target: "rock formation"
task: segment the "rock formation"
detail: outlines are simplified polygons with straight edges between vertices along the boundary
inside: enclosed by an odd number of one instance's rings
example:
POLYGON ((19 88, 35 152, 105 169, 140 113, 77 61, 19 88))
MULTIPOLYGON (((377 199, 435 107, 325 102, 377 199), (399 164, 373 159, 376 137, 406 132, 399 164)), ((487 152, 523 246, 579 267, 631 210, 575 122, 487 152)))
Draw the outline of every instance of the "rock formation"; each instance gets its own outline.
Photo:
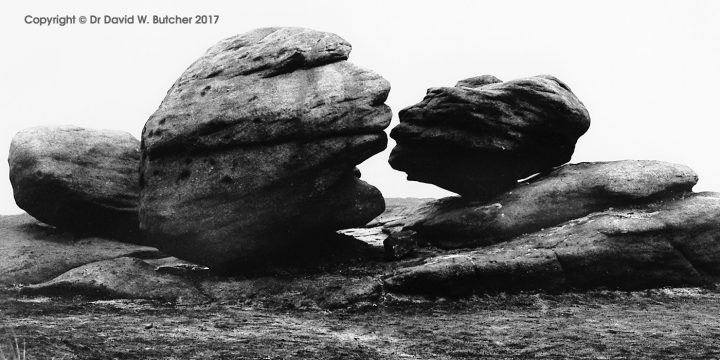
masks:
POLYGON ((0 216, 0 285, 5 286, 34 284, 50 280, 69 270, 94 262, 122 257, 156 258, 165 256, 155 248, 124 243, 97 237, 81 237, 44 225, 26 214, 9 216, 0 216))
POLYGON ((414 256, 384 280, 386 289, 392 292, 454 294, 493 291, 608 287, 632 289, 672 285, 699 285, 720 275, 720 193, 693 194, 692 189, 699 177, 689 167, 658 161, 632 160, 562 165, 570 160, 576 141, 589 127, 589 116, 583 105, 563 83, 551 76, 541 76, 504 82, 487 75, 459 81, 454 88, 431 88, 423 101, 400 111, 401 122, 390 134, 398 143, 389 160, 393 167, 408 173, 408 179, 432 183, 462 195, 428 202, 412 212, 382 224, 387 237, 383 242, 387 256, 393 260, 414 256), (441 250, 428 244, 444 249, 477 248, 473 250, 441 250))
POLYGON ((85 129, 72 126, 38 127, 22 130, 12 140, 9 156, 10 177, 17 205, 42 222, 79 233, 92 234, 135 240, 138 228, 137 209, 139 188, 138 181, 138 169, 140 157, 140 142, 130 134, 119 131, 85 129))
POLYGON ((175 303, 179 305, 191 305, 205 303, 211 301, 188 281, 180 277, 156 272, 152 266, 136 258, 123 257, 95 262, 70 270, 51 280, 46 282, 22 288, 22 292, 26 294, 46 294, 50 295, 81 294, 103 298, 152 299, 175 303))
POLYGON ((492 76, 487 75, 459 81, 455 87, 430 88, 421 102, 400 111, 400 123, 389 135, 398 142, 389 157, 392 168, 406 172, 409 180, 431 183, 469 198, 486 199, 510 189, 516 185, 517 181, 537 173, 545 172, 570 160, 577 140, 589 128, 590 120, 587 110, 566 84, 551 76, 538 76, 503 82, 492 76))
POLYGON ((698 180, 696 173, 686 166, 657 161, 626 160, 622 161, 568 164, 487 201, 475 201, 457 197, 444 198, 427 204, 419 210, 413 218, 406 220, 406 230, 414 230, 418 235, 443 248, 453 248, 482 246, 504 241, 525 233, 533 232, 612 207, 637 205, 689 192, 698 180))
POLYGON ((340 229, 364 225, 384 210, 384 202, 379 191, 356 177, 355 166, 386 147, 386 136, 383 131, 391 119, 391 111, 384 103, 390 88, 387 81, 373 72, 359 68, 347 62, 351 44, 333 34, 298 28, 264 28, 223 40, 212 47, 186 70, 169 91, 160 106, 147 122, 142 135, 140 226, 146 239, 171 254, 222 270, 250 266, 288 251, 289 244, 312 240, 340 229))
POLYGON ((633 207, 596 213, 502 243, 472 251, 438 256, 427 260, 422 264, 402 269, 385 279, 385 286, 392 291, 414 293, 465 294, 474 292, 541 289, 554 290, 573 288, 585 289, 603 286, 608 287, 630 289, 670 286, 700 285, 720 275, 720 193, 698 193, 682 198, 640 207, 633 207))
POLYGON ((408 179, 433 183, 462 195, 438 200, 394 199, 386 206, 380 191, 360 180, 358 164, 386 147, 391 111, 384 103, 390 89, 386 79, 348 63, 350 44, 335 35, 302 28, 264 28, 223 40, 212 47, 180 76, 144 127, 141 145, 130 134, 73 127, 33 128, 16 134, 10 149, 10 176, 17 204, 46 225, 25 215, 0 218, 0 287, 20 289, 23 294, 84 295, 107 298, 152 299, 188 305, 266 296, 335 308, 383 300, 382 292, 458 295, 489 291, 586 289, 600 287, 627 289, 705 284, 720 278, 720 193, 691 193, 699 177, 688 167, 659 161, 632 160, 565 165, 590 122, 586 109, 565 84, 550 75, 503 82, 488 75, 461 80, 452 88, 431 88, 422 102, 400 111, 401 122, 391 133, 398 143, 389 160, 392 166, 408 173, 408 179), (138 240, 138 229, 145 241, 176 257, 169 257, 156 248, 117 242, 106 237, 138 240), (249 270, 243 280, 219 277, 205 265, 217 271, 249 270), (280 281, 277 274, 292 275, 280 281))

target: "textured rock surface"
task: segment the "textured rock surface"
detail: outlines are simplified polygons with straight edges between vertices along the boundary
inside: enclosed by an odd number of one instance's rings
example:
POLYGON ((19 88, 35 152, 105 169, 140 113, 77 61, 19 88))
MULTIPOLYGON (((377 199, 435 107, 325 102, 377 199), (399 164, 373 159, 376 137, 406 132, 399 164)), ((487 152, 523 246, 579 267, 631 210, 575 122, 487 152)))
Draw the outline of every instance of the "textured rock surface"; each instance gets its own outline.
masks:
POLYGON ((163 273, 178 275, 207 272, 210 269, 187 261, 173 257, 163 257, 165 258, 147 259, 142 260, 153 267, 155 271, 163 273))
POLYGON ((213 46, 178 79, 143 130, 142 182, 140 225, 147 239, 171 254, 219 269, 230 269, 252 265, 285 250, 288 243, 311 240, 321 234, 344 228, 362 226, 384 210, 384 201, 379 191, 356 177, 355 166, 386 147, 387 140, 383 130, 390 123, 391 111, 384 103, 389 91, 389 83, 377 74, 346 62, 351 46, 337 35, 298 28, 264 28, 227 39, 213 46))
POLYGON ((684 198, 657 203, 644 207, 608 211, 597 213, 503 243, 472 251, 440 256, 426 260, 424 264, 402 269, 384 280, 386 287, 392 291, 415 293, 468 293, 472 292, 517 290, 609 287, 627 289, 669 286, 700 285, 720 274, 720 193, 699 193, 684 198))
POLYGON ((199 304, 209 302, 209 298, 202 294, 193 284, 177 276, 156 272, 153 267, 139 259, 127 257, 94 262, 71 270, 51 280, 43 283, 22 288, 22 293, 35 294, 65 295, 69 294, 73 295, 80 294, 108 298, 153 299, 177 303, 183 305, 199 304))
POLYGON ((514 187, 517 181, 537 173, 546 171, 570 161, 577 140, 590 126, 590 117, 585 107, 563 82, 551 76, 538 76, 503 82, 489 75, 459 81, 455 87, 430 88, 421 102, 400 111, 400 124, 392 130, 391 137, 397 141, 389 160, 392 167, 407 173, 409 180, 431 183, 470 198, 485 199, 514 187))
POLYGON ((481 246, 503 241, 522 234, 536 231, 612 207, 640 204, 689 192, 698 180, 696 173, 686 166, 658 161, 626 160, 622 161, 570 164, 559 168, 548 174, 521 185, 488 201, 472 201, 457 197, 444 198, 427 204, 408 220, 406 229, 411 229, 438 246, 445 248, 481 246))
POLYGON ((417 233, 408 229, 407 231, 399 231, 390 233, 383 241, 383 246, 387 257, 393 260, 398 260, 406 257, 412 254, 418 248, 418 240, 417 233))
POLYGON ((138 183, 138 169, 140 157, 140 142, 130 134, 118 131, 85 129, 72 126, 37 127, 24 130, 15 135, 11 144, 9 156, 10 177, 17 205, 36 218, 48 224, 78 232, 136 240, 138 226, 137 209, 139 188, 138 183))
POLYGON ((434 198, 385 198, 386 208, 384 212, 367 224, 367 227, 383 226, 387 230, 391 229, 399 231, 402 226, 406 225, 407 219, 412 218, 428 203, 435 200, 434 198))
POLYGON ((74 268, 93 262, 127 256, 150 258, 164 256, 155 248, 123 243, 106 239, 94 237, 78 237, 45 225, 26 214, 9 216, 0 216, 0 285, 4 286, 30 284, 46 281, 74 268))

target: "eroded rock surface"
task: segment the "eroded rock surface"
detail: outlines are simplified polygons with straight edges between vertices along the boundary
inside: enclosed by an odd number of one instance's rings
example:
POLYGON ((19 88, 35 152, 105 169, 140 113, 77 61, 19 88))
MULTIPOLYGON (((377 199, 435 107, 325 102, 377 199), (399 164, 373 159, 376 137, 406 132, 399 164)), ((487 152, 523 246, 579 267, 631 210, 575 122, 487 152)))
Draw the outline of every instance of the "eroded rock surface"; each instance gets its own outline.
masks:
POLYGON ((573 94, 568 86, 553 76, 543 75, 503 82, 492 76, 487 75, 459 81, 455 87, 430 88, 422 102, 400 110, 400 124, 393 129, 390 136, 398 142, 389 159, 392 168, 406 172, 409 180, 431 183, 469 198, 485 199, 513 188, 519 180, 566 163, 571 159, 577 139, 589 129, 590 121, 589 114, 580 100, 573 94))
POLYGON ((384 210, 384 202, 380 191, 356 177, 355 166, 386 147, 387 138, 383 130, 390 123, 391 111, 384 103, 390 88, 388 82, 374 72, 359 68, 346 61, 351 48, 346 41, 333 34, 298 28, 263 28, 221 41, 188 68, 172 87, 158 109, 149 119, 143 131, 142 146, 140 225, 146 239, 170 254, 221 270, 230 270, 253 265, 286 251, 288 243, 308 241, 339 229, 362 226, 384 210))
POLYGON ((124 243, 107 239, 95 237, 81 237, 54 228, 41 223, 26 214, 9 216, 0 216, 0 285, 6 286, 34 284, 50 280, 70 270, 92 262, 122 257, 156 258, 165 256, 155 248, 124 243))
POLYGON ((720 193, 699 193, 678 199, 655 203, 649 206, 605 211, 567 222, 562 225, 519 237, 513 240, 472 251, 443 255, 428 259, 422 264, 401 269, 383 281, 390 291, 413 293, 464 294, 475 292, 542 289, 553 290, 572 288, 585 289, 599 287, 630 289, 670 286, 700 285, 720 275, 720 193))
POLYGON ((690 192, 698 180, 696 173, 686 166, 658 161, 626 160, 620 161, 570 164, 515 188, 488 201, 474 201, 458 197, 443 198, 426 204, 412 216, 405 220, 407 230, 417 231, 418 235, 443 248, 453 248, 483 246, 507 240, 519 235, 536 231, 612 207, 637 205, 690 192))
POLYGON ((22 288, 22 292, 32 294, 64 295, 68 294, 75 295, 80 294, 105 298, 153 299, 176 303, 182 305, 189 305, 205 303, 211 300, 204 295, 192 284, 181 277, 165 274, 155 271, 154 267, 137 258, 122 257, 119 258, 95 262, 70 270, 47 282, 29 286, 22 288))
POLYGON ((138 230, 137 210, 139 189, 138 180, 138 169, 140 157, 140 142, 128 133, 119 131, 86 129, 72 126, 57 126, 53 127, 36 127, 20 131, 12 140, 9 155, 10 178, 17 205, 42 222, 80 233, 108 236, 136 241, 138 230))

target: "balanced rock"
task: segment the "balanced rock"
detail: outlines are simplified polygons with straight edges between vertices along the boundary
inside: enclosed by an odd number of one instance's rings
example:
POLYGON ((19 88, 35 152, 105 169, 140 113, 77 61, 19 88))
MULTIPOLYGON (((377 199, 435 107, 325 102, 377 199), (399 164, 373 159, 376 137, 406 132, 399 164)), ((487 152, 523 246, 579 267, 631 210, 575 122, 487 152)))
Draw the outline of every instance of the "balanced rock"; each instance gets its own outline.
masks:
POLYGON ((423 264, 401 269, 384 280, 387 290, 410 293, 463 294, 475 292, 542 289, 555 290, 571 288, 586 289, 600 287, 634 289, 667 286, 695 286, 703 284, 720 275, 720 193, 700 193, 677 199, 645 206, 597 213, 506 242, 472 251, 440 256, 426 260, 423 264))
POLYGON ((24 130, 15 135, 10 146, 9 159, 10 177, 17 205, 42 222, 76 232, 123 238, 133 240, 138 231, 137 209, 139 192, 138 169, 140 158, 140 142, 127 132, 87 129, 71 126, 37 127, 24 130))
POLYGON ((430 88, 422 102, 400 110, 400 124, 393 129, 390 136, 398 142, 391 154, 389 162, 393 168, 406 172, 409 180, 431 183, 469 198, 486 199, 514 187, 518 181, 537 173, 545 172, 570 160, 577 140, 590 126, 589 114, 580 100, 573 94, 568 86, 553 76, 538 76, 503 82, 492 76, 487 75, 459 81, 455 87, 430 88))
POLYGON ((475 201, 457 197, 449 197, 425 204, 413 218, 408 219, 404 229, 413 230, 437 246, 447 248, 483 246, 507 240, 522 234, 533 232, 612 207, 618 207, 642 204, 690 192, 698 180, 696 173, 686 166, 659 161, 626 160, 620 161, 570 164, 559 168, 546 175, 538 177, 488 201, 475 201))
POLYGON ((181 75, 157 110, 146 123, 142 138, 140 225, 146 239, 173 255, 218 269, 232 269, 256 264, 288 250, 287 245, 313 239, 339 229, 362 226, 384 210, 384 201, 379 191, 356 177, 355 166, 386 147, 387 139, 383 129, 389 125, 392 111, 384 103, 390 90, 389 83, 377 74, 347 63, 351 44, 333 34, 298 28, 262 28, 224 40, 213 46, 181 75))

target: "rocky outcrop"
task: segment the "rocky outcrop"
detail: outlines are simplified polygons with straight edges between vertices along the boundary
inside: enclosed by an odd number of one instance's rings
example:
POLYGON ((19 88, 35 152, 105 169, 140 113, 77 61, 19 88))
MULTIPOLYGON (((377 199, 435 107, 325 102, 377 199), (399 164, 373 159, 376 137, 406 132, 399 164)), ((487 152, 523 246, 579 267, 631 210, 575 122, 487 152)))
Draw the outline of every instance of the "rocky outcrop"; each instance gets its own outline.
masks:
POLYGON ((26 214, 9 216, 0 216, 0 285, 5 286, 34 284, 50 280, 70 270, 93 262, 123 257, 155 258, 165 256, 155 248, 124 243, 102 238, 76 236, 70 233, 61 231, 41 223, 26 214))
POLYGON ((347 62, 351 47, 346 41, 333 34, 298 28, 263 28, 221 41, 188 68, 172 87, 158 109, 145 124, 142 139, 140 226, 147 240, 173 255, 221 270, 251 266, 286 250, 289 243, 308 241, 338 229, 362 226, 384 210, 384 202, 379 191, 356 177, 355 166, 386 147, 387 138, 383 131, 391 119, 391 111, 384 103, 389 91, 389 82, 373 72, 359 68, 347 62))
POLYGON ((104 298, 151 299, 175 303, 179 305, 192 305, 206 303, 211 300, 204 295, 190 282, 177 276, 159 273, 150 265, 137 258, 123 257, 114 259, 95 262, 70 270, 51 280, 46 282, 21 288, 24 294, 71 295, 81 294, 88 296, 104 298))
POLYGON ((12 140, 9 156, 10 177, 17 205, 42 222, 79 233, 107 236, 132 240, 136 240, 138 230, 137 209, 139 189, 138 180, 138 169, 140 157, 140 142, 130 134, 118 131, 85 129, 71 126, 37 127, 21 131, 12 140))
POLYGON ((507 240, 519 235, 533 232, 612 207, 639 205, 689 192, 698 180, 696 173, 686 166, 658 161, 625 160, 621 161, 571 164, 559 168, 548 174, 522 184, 512 190, 486 201, 474 201, 458 197, 450 197, 427 203, 411 217, 405 220, 405 229, 417 232, 417 236, 427 239, 435 245, 444 248, 454 248, 484 246, 507 240))
POLYGON ((400 124, 393 129, 390 136, 398 142, 391 154, 389 162, 393 168, 406 172, 409 180, 431 183, 469 198, 486 199, 517 186, 517 181, 537 173, 545 172, 570 161, 577 139, 589 129, 590 119, 587 110, 566 84, 551 76, 537 76, 504 82, 487 75, 459 81, 455 87, 430 88, 421 102, 400 111, 400 124))
POLYGON ((502 243, 472 251, 443 255, 428 259, 422 264, 401 269, 384 280, 386 288, 392 291, 411 293, 464 294, 475 292, 542 289, 553 290, 573 288, 584 289, 598 287, 632 289, 671 286, 699 285, 720 275, 720 193, 698 193, 682 198, 636 208, 627 208, 596 213, 502 243))

